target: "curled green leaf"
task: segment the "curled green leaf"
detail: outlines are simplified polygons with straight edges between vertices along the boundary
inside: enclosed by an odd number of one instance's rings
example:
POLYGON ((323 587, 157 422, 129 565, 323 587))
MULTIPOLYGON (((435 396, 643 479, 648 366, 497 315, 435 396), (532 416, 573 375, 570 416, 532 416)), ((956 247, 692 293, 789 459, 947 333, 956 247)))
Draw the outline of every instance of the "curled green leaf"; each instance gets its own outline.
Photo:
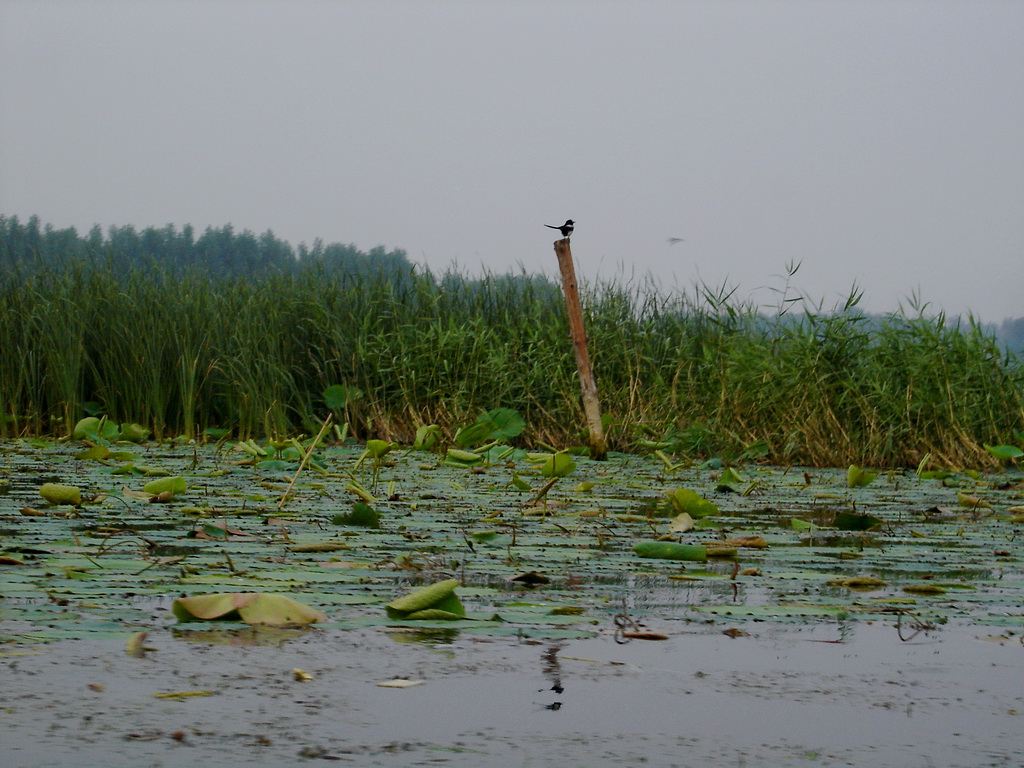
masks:
POLYGON ((633 550, 639 556, 645 558, 693 561, 705 561, 708 556, 707 548, 703 545, 682 544, 673 542, 645 541, 634 545, 633 550))
POLYGON ((187 486, 184 478, 179 476, 173 476, 171 477, 161 477, 145 484, 143 490, 147 493, 158 495, 166 493, 170 493, 172 497, 185 492, 187 486))
POLYGON ((461 619, 465 617, 465 611, 455 591, 459 583, 457 579, 448 579, 428 586, 392 601, 386 605, 386 611, 389 618, 415 620, 429 618, 461 619), (437 615, 436 611, 446 615, 437 615))
POLYGON ((320 621, 326 620, 326 615, 320 611, 299 603, 284 595, 268 593, 218 593, 179 598, 172 603, 172 611, 180 622, 220 620, 240 620, 249 624, 279 626, 301 626, 320 621))
POLYGON ((56 505, 61 505, 80 506, 82 502, 81 493, 79 487, 73 486, 48 483, 40 487, 39 492, 44 499, 51 504, 56 505))

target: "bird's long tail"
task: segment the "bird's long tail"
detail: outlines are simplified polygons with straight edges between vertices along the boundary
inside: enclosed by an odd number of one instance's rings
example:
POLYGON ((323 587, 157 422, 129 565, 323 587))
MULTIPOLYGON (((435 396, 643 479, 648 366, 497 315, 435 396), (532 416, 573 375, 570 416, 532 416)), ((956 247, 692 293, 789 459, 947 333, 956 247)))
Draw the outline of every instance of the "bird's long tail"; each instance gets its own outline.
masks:
POLYGON ((546 225, 545 226, 547 227, 560 230, 561 228, 560 226, 546 225))

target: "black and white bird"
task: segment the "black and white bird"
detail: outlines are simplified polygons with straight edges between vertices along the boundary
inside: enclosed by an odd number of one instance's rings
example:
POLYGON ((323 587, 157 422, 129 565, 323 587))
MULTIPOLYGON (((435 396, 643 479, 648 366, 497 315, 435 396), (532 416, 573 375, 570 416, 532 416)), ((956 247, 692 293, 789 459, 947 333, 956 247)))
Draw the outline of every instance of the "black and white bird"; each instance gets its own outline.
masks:
POLYGON ((564 238, 570 237, 574 230, 574 221, 570 219, 560 226, 547 225, 543 225, 547 227, 559 230, 564 238))

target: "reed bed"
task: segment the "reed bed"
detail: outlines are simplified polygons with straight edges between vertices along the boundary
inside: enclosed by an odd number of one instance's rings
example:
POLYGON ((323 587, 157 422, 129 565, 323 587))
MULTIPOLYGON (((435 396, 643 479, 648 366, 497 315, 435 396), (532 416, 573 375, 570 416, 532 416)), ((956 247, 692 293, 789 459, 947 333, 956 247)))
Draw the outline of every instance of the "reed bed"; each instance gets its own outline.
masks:
MULTIPOLYGON (((478 280, 419 272, 399 281, 366 274, 351 276, 313 269, 249 279, 136 269, 128 273, 95 265, 0 281, 0 437, 68 434, 89 407, 118 422, 139 422, 159 438, 201 438, 207 428, 228 428, 238 439, 314 433, 328 412, 322 392, 337 383, 364 393, 341 413, 355 436, 410 441, 418 425, 437 422, 447 434, 480 413, 501 406, 518 410, 527 422, 524 443, 563 446, 582 442, 583 414, 560 292, 548 280, 524 275, 490 275, 478 280)), ((973 321, 950 323, 941 315, 895 314, 882 319, 865 317, 852 305, 830 313, 812 307, 771 317, 702 286, 668 295, 648 286, 608 282, 582 288, 592 357, 613 450, 636 450, 639 440, 667 440, 679 452, 736 456, 756 445, 754 454, 774 462, 816 465, 914 466, 929 452, 938 463, 961 465, 989 459, 981 445, 1024 441, 1024 365, 973 321)))

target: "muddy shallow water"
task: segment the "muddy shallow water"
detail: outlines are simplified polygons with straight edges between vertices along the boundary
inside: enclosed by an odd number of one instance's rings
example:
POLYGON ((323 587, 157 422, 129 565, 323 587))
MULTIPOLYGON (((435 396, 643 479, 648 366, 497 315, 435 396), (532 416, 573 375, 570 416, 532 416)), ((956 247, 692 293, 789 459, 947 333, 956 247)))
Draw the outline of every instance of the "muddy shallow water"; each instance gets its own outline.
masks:
POLYGON ((337 762, 354 765, 543 766, 637 765, 678 766, 837 765, 911 767, 952 766, 1019 766, 1024 759, 1024 690, 1020 671, 1024 653, 1020 636, 949 625, 902 641, 893 624, 783 628, 745 623, 739 637, 723 634, 724 625, 649 622, 669 640, 614 642, 608 629, 594 639, 543 641, 385 630, 240 631, 221 635, 154 633, 144 658, 127 656, 120 640, 81 640, 47 644, 27 654, 0 657, 1 721, 6 766, 229 766, 337 762), (406 689, 378 686, 396 677, 422 683, 406 689), (210 694, 167 700, 154 694, 198 691, 210 694), (296 681, 294 669, 305 671, 313 679, 296 681))

